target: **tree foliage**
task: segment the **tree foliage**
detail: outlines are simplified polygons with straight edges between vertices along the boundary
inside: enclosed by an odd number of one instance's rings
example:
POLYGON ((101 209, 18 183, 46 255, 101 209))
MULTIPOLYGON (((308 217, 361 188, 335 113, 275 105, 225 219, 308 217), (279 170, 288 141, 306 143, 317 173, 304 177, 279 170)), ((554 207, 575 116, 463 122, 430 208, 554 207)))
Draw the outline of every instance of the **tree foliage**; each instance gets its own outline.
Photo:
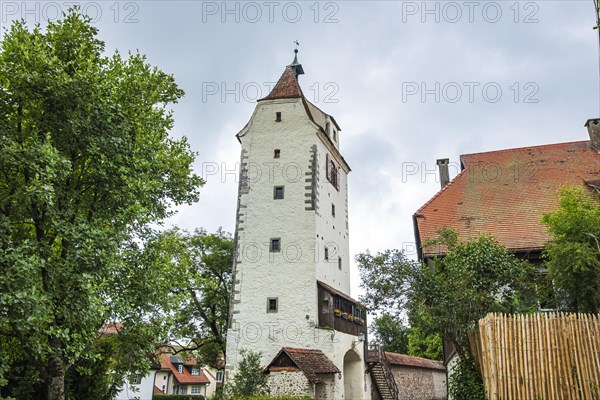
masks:
POLYGON ((594 194, 586 193, 582 188, 563 188, 559 197, 559 208, 552 212, 545 214, 542 219, 543 223, 547 225, 551 239, 547 244, 544 254, 551 278, 556 290, 557 305, 562 311, 596 313, 600 312, 600 198, 594 194))
POLYGON ((268 376, 263 371, 261 364, 261 353, 243 349, 240 352, 241 358, 235 375, 226 388, 227 397, 238 398, 248 398, 254 396, 268 395, 268 376))
POLYGON ((104 56, 104 43, 97 39, 97 31, 84 16, 72 11, 61 20, 48 24, 45 33, 38 27, 30 31, 23 22, 17 22, 3 35, 0 54, 0 326, 0 374, 1 396, 59 399, 65 398, 64 379, 71 369, 86 375, 103 356, 97 345, 99 330, 106 322, 120 320, 125 328, 116 335, 122 339, 118 348, 127 355, 130 369, 147 367, 151 360, 147 356, 163 327, 164 310, 169 299, 169 271, 143 246, 152 234, 149 227, 172 214, 172 206, 196 201, 202 180, 191 171, 194 156, 185 139, 175 140, 168 136, 174 120, 168 107, 183 95, 171 76, 149 65, 141 54, 104 56))
POLYGON ((388 250, 373 255, 368 252, 357 255, 361 280, 361 285, 367 294, 360 299, 371 311, 382 315, 375 318, 371 328, 376 339, 386 351, 396 352, 433 359, 441 359, 442 351, 440 335, 428 322, 417 303, 410 300, 415 294, 416 285, 421 269, 420 264, 407 258, 403 252, 396 250, 388 250))
POLYGON ((172 278, 173 291, 178 297, 178 307, 172 315, 173 337, 184 338, 177 350, 193 351, 199 362, 221 368, 220 363, 226 355, 226 337, 233 256, 233 241, 231 235, 220 229, 211 235, 202 229, 196 229, 193 233, 172 229, 162 233, 156 243, 165 254, 169 255, 173 270, 179 271, 172 278))
POLYGON ((404 311, 414 323, 417 336, 413 339, 412 348, 428 349, 431 334, 440 334, 448 341, 453 344, 462 363, 468 366, 463 372, 474 380, 454 383, 457 393, 467 391, 473 395, 459 398, 478 398, 481 386, 481 378, 469 372, 474 369, 467 333, 476 326, 477 321, 489 312, 509 312, 522 311, 531 302, 532 288, 530 284, 535 273, 531 266, 517 259, 489 235, 482 234, 463 243, 458 240, 458 235, 453 230, 442 230, 436 239, 425 245, 442 244, 447 248, 445 256, 434 260, 427 266, 410 260, 400 251, 390 250, 374 255, 367 253, 358 255, 357 259, 366 294, 363 300, 373 311, 393 312, 401 316, 404 311), (425 334, 419 334, 418 329, 423 329, 425 334))

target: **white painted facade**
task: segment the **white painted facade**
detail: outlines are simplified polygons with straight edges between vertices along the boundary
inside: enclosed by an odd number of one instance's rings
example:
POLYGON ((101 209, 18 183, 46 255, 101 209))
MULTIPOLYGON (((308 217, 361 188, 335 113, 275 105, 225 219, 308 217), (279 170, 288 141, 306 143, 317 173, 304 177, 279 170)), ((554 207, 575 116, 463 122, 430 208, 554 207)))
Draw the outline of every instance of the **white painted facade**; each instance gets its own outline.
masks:
POLYGON ((147 376, 141 377, 140 383, 135 383, 127 381, 124 386, 114 399, 116 400, 152 400, 153 395, 153 391, 156 371, 152 369, 147 376))
POLYGON ((370 380, 365 374, 363 343, 358 341, 356 336, 318 327, 317 279, 349 296, 350 290, 347 176, 349 169, 339 153, 340 130, 333 119, 301 97, 259 101, 249 122, 238 135, 241 145, 241 169, 236 234, 236 255, 230 323, 227 340, 226 378, 233 375, 240 359, 240 351, 244 349, 262 352, 262 364, 267 365, 283 346, 319 349, 343 372, 335 378, 333 399, 370 399, 370 380), (339 191, 326 177, 328 158, 339 168, 339 191), (270 251, 271 239, 280 238, 280 251, 270 251), (283 186, 283 199, 274 199, 275 186, 283 186), (269 299, 277 299, 277 312, 268 312, 269 299), (324 258, 328 246, 328 261, 324 258), (276 121, 278 112, 282 121, 276 121))

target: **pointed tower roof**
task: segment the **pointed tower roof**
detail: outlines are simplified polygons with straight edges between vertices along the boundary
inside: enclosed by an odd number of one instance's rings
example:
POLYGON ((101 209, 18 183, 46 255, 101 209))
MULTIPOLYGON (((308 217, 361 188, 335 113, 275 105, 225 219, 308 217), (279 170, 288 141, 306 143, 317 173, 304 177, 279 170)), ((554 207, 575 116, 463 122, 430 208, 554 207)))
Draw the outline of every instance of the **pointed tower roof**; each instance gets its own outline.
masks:
POLYGON ((258 101, 289 98, 299 98, 304 97, 298 82, 298 76, 305 73, 302 66, 298 61, 297 58, 298 49, 294 49, 295 55, 293 62, 287 66, 280 78, 270 93, 265 97, 258 101))

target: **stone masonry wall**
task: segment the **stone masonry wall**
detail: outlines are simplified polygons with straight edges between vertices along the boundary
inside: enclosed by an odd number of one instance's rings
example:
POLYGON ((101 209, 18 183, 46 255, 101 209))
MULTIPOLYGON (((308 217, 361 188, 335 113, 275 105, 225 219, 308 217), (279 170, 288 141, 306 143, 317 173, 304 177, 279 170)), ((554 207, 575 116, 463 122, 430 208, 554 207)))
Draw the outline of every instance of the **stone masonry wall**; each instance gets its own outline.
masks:
POLYGON ((446 376, 445 371, 439 370, 409 367, 403 366, 396 366, 392 365, 392 369, 399 393, 399 399, 406 400, 443 400, 447 399, 446 384, 446 376))
POLYGON ((279 371, 275 372, 270 372, 268 382, 271 396, 280 396, 284 395, 289 396, 306 396, 313 397, 315 394, 314 386, 301 371, 279 371))

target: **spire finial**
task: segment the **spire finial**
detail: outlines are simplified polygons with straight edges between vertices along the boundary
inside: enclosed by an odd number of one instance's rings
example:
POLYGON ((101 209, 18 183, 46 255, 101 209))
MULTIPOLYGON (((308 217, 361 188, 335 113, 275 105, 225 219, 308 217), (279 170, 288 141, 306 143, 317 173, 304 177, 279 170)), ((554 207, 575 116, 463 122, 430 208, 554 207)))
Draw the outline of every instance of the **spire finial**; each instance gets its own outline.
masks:
POLYGON ((288 66, 291 67, 294 71, 297 79, 298 75, 304 74, 304 72, 302 66, 298 61, 297 56, 298 52, 298 48, 300 44, 297 39, 296 41, 295 39, 294 43, 297 47, 293 50, 295 54, 293 62, 288 66))

